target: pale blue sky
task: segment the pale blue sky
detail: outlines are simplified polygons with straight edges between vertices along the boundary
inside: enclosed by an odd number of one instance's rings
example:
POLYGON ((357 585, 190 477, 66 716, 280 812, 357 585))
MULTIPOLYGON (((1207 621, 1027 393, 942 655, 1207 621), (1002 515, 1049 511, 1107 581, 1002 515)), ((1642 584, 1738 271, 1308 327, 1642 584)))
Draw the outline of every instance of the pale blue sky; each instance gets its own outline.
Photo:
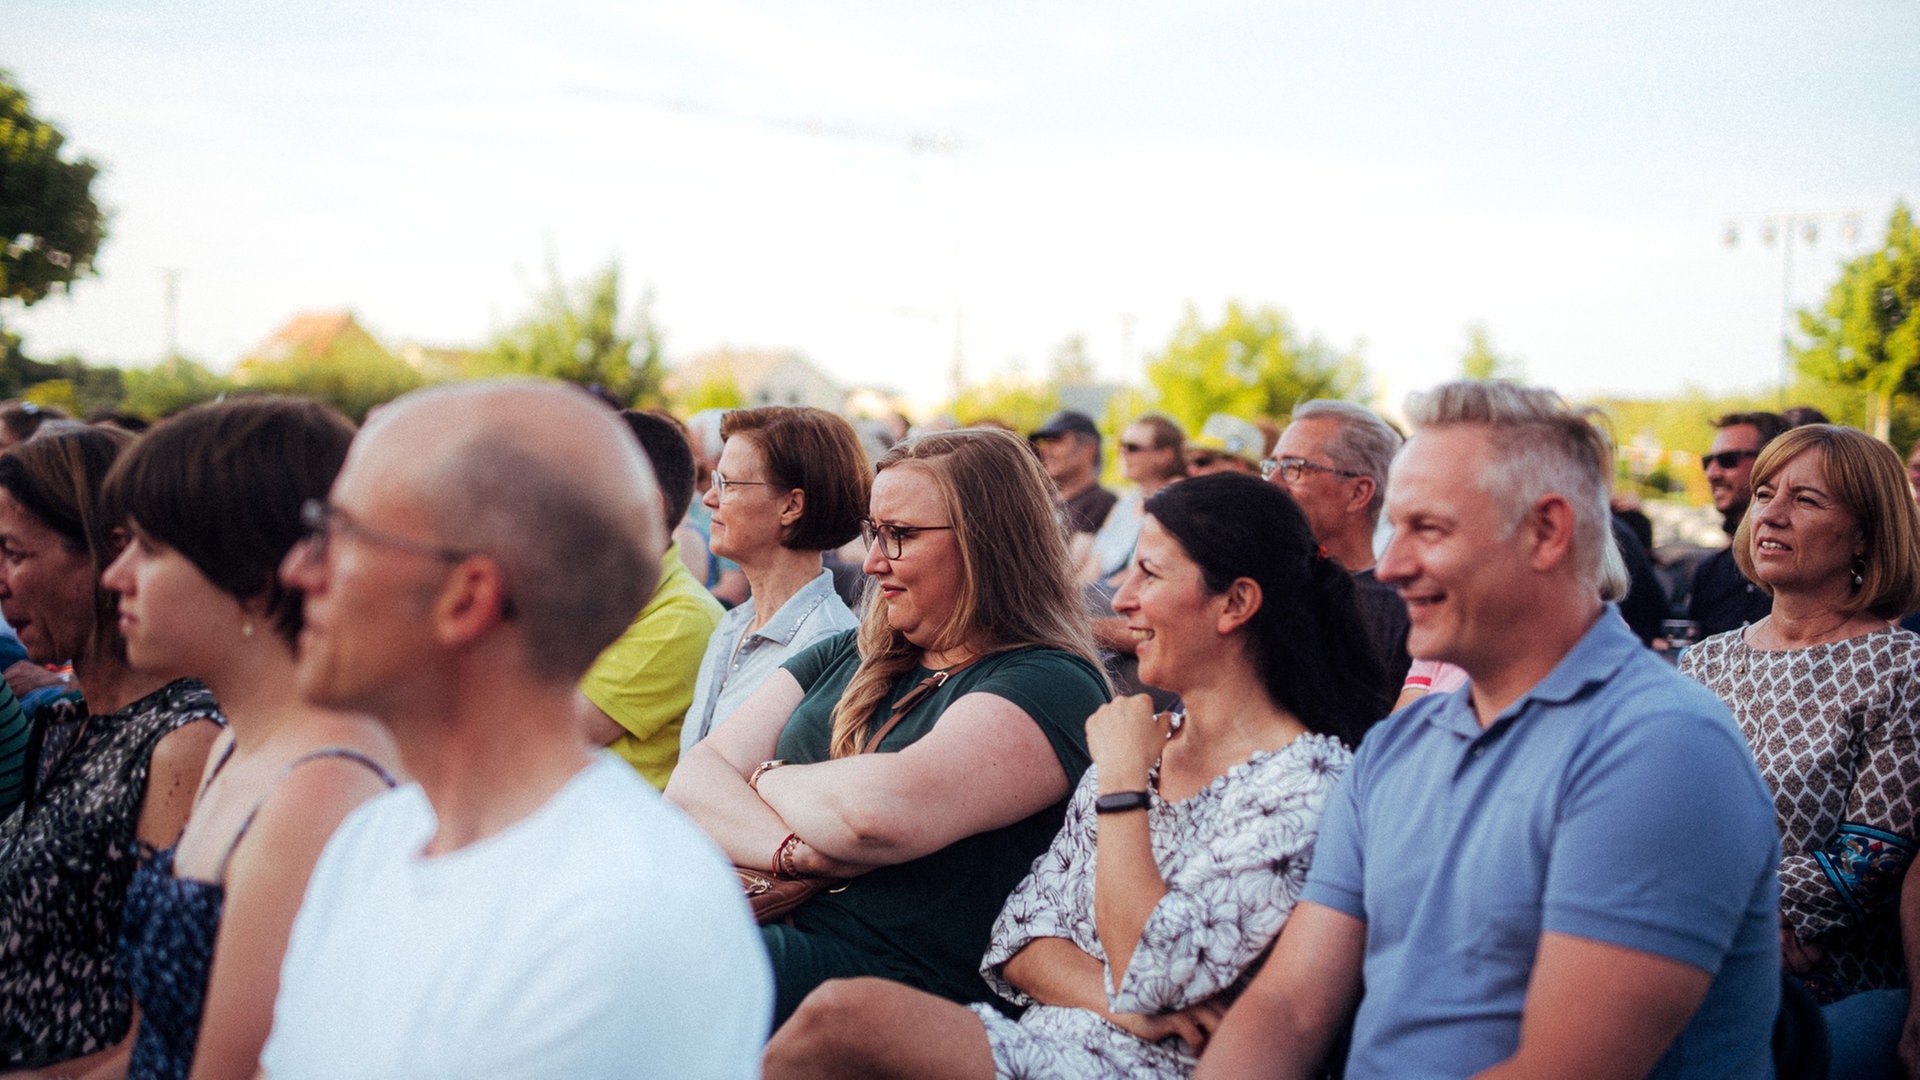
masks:
MULTIPOLYGON (((160 269, 181 269, 180 334, 185 352, 223 367, 297 311, 347 305, 388 342, 475 343, 522 312, 550 254, 575 278, 617 255, 633 288, 652 282, 671 361, 718 343, 796 347, 848 382, 882 381, 925 396, 943 387, 957 312, 968 374, 1040 370, 1063 338, 1082 333, 1102 370, 1124 377, 1166 339, 1189 301, 1214 314, 1228 298, 1282 306, 1303 331, 1363 348, 1388 400, 1453 372, 1468 322, 1482 321, 1535 378, 1573 393, 1755 388, 1777 376, 1780 249, 1720 243, 1730 216, 1785 210, 1859 210, 1871 246, 1896 198, 1920 195, 1920 74, 1896 46, 1920 21, 1914 0, 1718 5, 1711 12, 1644 3, 1317 4, 527 3, 45 4, 0 0, 0 60, 80 148, 108 166, 100 192, 115 213, 99 279, 9 319, 35 352, 148 363, 164 348, 160 269), (954 135, 957 154, 914 152, 912 136, 954 135)), ((1795 255, 1796 301, 1816 299, 1847 248, 1833 228, 1795 255)))

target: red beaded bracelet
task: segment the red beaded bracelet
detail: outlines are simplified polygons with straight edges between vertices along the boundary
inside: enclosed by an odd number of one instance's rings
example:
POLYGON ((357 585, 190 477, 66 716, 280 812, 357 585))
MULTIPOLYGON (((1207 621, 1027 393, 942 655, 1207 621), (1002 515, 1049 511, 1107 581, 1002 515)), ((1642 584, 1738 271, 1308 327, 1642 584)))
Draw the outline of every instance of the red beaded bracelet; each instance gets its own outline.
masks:
POLYGON ((776 874, 790 878, 797 878, 799 875, 793 864, 793 852, 804 842, 795 834, 790 834, 776 852, 775 859, 776 874))

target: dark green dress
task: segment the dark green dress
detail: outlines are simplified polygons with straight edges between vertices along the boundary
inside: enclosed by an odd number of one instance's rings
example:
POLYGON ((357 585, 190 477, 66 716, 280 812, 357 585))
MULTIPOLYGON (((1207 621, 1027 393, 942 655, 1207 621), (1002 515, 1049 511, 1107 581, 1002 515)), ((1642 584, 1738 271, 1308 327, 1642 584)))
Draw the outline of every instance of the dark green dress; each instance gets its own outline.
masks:
MULTIPOLYGON (((967 837, 922 858, 872 871, 854 880, 844 891, 818 896, 796 911, 792 924, 763 927, 776 981, 776 1026, 788 1017, 807 993, 826 979, 867 975, 893 979, 959 1002, 999 1000, 980 978, 978 967, 999 909, 1061 827, 1067 798, 1010 826, 967 837)), ((1084 727, 1087 717, 1109 698, 1102 678, 1089 662, 1064 650, 1036 647, 992 655, 962 670, 912 710, 886 738, 877 752, 896 752, 928 733, 948 706, 964 694, 985 691, 1021 707, 1046 735, 1072 789, 1089 764, 1084 727)), ((785 664, 806 692, 779 739, 777 757, 794 764, 828 761, 832 711, 859 666, 855 631, 846 631, 810 648, 785 664)), ((875 719, 883 723, 896 701, 933 672, 918 667, 901 680, 875 719)))

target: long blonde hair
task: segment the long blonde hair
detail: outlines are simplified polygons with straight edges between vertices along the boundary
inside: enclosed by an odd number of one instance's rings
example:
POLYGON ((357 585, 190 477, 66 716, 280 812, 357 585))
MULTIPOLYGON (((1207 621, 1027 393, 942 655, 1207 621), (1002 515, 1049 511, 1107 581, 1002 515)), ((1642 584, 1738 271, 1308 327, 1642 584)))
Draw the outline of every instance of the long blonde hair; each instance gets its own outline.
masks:
MULTIPOLYGON (((1011 433, 983 428, 923 434, 894 446, 876 465, 876 473, 910 463, 931 475, 953 527, 961 558, 961 581, 953 609, 924 651, 963 651, 975 656, 1027 646, 1049 646, 1079 655, 1104 674, 1068 556, 1066 539, 1046 475, 1028 446, 1011 433)), ((877 710, 900 680, 915 668, 924 652, 888 623, 884 603, 870 597, 856 642, 862 662, 834 710, 830 751, 835 759, 857 753, 877 710)))

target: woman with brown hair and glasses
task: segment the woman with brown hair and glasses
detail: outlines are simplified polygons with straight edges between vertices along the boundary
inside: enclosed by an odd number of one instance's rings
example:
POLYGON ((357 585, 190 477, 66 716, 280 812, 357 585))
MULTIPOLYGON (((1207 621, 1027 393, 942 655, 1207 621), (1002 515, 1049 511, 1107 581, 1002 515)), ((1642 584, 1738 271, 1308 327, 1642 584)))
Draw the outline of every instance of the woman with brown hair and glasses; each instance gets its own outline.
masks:
POLYGON ((129 665, 114 598, 99 579, 123 543, 101 493, 109 468, 134 438, 126 432, 81 428, 41 436, 0 454, 0 600, 32 659, 44 665, 71 661, 81 700, 56 702, 36 715, 37 765, 29 798, 0 822, 0 1066, 32 1069, 64 1061, 75 1073, 113 1056, 132 1022, 132 998, 114 959, 127 887, 136 863, 136 843, 170 844, 184 821, 221 717, 211 695, 199 683, 148 673, 129 665))
POLYGON ((723 727, 684 756, 667 793, 739 863, 779 874, 842 878, 845 888, 813 897, 794 912, 790 924, 763 927, 776 977, 776 1024, 826 978, 880 974, 959 1002, 986 997, 977 963, 1000 905, 1059 827, 1068 795, 1088 764, 1084 722, 1108 695, 1070 569, 1047 478, 1027 446, 1009 433, 977 429, 921 435, 895 446, 877 465, 867 523, 870 600, 860 628, 829 638, 786 663, 723 727))
POLYGON ((855 628, 859 623, 835 589, 832 572, 823 567, 821 556, 858 536, 869 493, 871 469, 854 430, 843 418, 815 408, 768 407, 728 411, 721 420, 723 448, 702 501, 711 510, 709 550, 740 565, 751 586, 748 599, 724 615, 710 638, 681 731, 681 754, 721 724, 782 664, 821 638, 855 628))

